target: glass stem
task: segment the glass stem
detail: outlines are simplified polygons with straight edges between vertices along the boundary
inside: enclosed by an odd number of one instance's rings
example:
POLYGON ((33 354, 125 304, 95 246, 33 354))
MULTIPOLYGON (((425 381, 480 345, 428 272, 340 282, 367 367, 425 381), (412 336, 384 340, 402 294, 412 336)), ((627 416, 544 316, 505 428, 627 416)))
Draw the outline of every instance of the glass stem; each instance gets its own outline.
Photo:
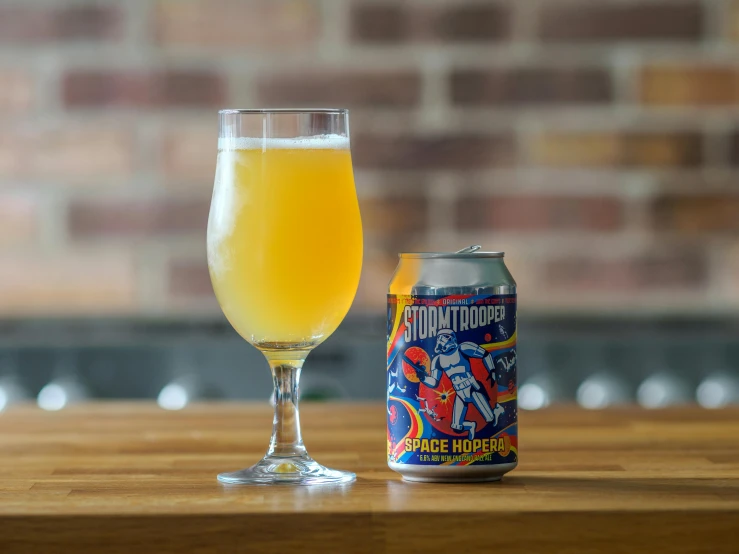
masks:
POLYGON ((286 351, 284 352, 264 352, 272 372, 274 387, 274 412, 272 436, 267 456, 280 457, 296 457, 307 458, 307 453, 302 438, 301 433, 298 402, 299 402, 299 382, 301 370, 308 352, 304 351, 286 351))

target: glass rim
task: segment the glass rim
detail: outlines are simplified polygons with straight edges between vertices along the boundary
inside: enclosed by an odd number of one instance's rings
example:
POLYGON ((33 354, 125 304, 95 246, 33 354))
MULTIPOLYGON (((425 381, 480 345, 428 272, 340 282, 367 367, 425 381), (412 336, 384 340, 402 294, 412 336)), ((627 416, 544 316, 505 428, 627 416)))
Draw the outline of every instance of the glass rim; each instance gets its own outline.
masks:
POLYGON ((346 108, 269 108, 265 109, 255 108, 240 109, 234 108, 227 108, 218 110, 219 115, 261 114, 314 114, 340 114, 347 115, 349 110, 346 108))

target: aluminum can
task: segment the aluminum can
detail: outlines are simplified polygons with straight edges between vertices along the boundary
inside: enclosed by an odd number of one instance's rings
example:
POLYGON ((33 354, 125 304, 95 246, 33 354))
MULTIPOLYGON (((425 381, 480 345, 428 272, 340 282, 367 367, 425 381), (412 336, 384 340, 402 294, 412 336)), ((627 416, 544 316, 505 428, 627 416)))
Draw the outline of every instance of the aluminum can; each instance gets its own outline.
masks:
POLYGON ((447 482, 495 481, 516 467, 518 461, 516 319, 516 284, 505 265, 503 252, 481 252, 474 246, 458 252, 401 253, 399 263, 389 285, 387 304, 387 449, 389 467, 409 481, 447 482))

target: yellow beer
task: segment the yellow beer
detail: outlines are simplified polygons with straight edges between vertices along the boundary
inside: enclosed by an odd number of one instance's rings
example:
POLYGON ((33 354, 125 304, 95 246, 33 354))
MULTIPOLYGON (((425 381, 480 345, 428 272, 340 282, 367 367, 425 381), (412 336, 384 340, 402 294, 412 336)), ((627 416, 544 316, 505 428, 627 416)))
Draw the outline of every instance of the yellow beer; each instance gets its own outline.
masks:
POLYGON ((208 229, 208 262, 215 293, 226 317, 241 336, 255 344, 284 346, 301 343, 318 344, 335 330, 348 312, 359 282, 363 248, 361 220, 355 190, 348 140, 337 135, 305 139, 220 139, 216 175, 208 229))

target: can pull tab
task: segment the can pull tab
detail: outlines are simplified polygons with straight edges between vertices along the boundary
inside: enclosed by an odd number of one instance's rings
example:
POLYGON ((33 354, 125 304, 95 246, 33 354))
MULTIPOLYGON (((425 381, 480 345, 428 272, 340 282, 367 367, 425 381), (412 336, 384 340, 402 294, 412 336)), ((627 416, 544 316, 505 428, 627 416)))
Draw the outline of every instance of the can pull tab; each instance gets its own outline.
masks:
POLYGON ((457 254, 473 253, 481 249, 481 245, 472 245, 455 252, 457 254))

